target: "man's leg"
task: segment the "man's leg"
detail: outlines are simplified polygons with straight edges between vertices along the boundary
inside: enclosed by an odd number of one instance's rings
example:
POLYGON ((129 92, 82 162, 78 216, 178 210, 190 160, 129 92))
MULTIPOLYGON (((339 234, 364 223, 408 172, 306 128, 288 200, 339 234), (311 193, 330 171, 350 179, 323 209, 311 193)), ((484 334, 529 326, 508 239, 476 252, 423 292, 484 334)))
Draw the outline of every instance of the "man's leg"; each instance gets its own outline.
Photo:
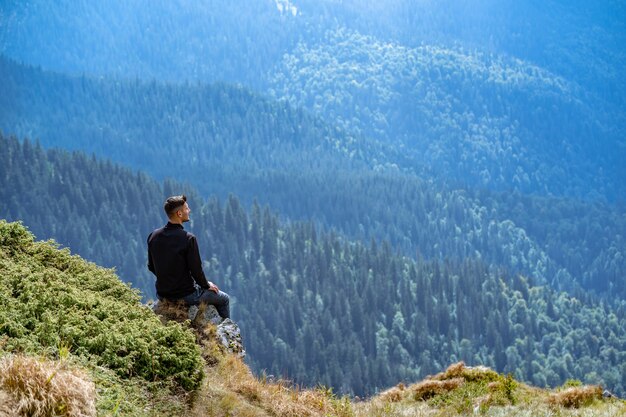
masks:
POLYGON ((230 317, 229 302, 229 298, 228 294, 222 291, 216 293, 210 290, 200 288, 197 289, 191 294, 182 298, 188 305, 196 305, 202 302, 215 306, 220 316, 225 319, 230 317))
POLYGON ((201 293, 199 301, 215 306, 219 314, 224 320, 230 317, 229 299, 229 295, 221 290, 217 293, 211 290, 201 289, 201 293))

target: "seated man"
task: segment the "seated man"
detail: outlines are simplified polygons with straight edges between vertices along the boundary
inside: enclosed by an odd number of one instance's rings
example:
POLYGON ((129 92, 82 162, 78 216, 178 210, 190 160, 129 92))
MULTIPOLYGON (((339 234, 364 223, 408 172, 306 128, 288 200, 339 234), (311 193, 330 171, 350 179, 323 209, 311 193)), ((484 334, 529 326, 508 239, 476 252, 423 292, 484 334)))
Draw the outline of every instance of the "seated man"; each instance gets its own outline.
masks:
POLYGON ((168 197, 163 207, 170 221, 163 227, 155 230, 148 236, 148 269, 156 275, 156 288, 158 300, 178 301, 182 300, 189 305, 196 305, 202 302, 215 306, 220 316, 225 319, 230 317, 229 306, 229 296, 212 283, 207 281, 203 271, 196 237, 191 233, 184 230, 183 223, 189 221, 190 209, 186 201, 186 195, 168 197))

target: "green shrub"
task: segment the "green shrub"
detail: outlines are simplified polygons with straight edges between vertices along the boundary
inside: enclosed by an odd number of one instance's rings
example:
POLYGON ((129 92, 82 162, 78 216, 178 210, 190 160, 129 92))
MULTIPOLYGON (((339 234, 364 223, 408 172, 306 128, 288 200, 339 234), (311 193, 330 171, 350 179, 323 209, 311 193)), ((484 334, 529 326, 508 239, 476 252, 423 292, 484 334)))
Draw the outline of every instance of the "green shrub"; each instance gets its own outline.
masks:
POLYGON ((162 324, 152 311, 141 304, 138 293, 122 283, 112 270, 102 268, 70 254, 67 249, 60 250, 54 242, 35 242, 33 236, 20 224, 0 220, 0 339, 7 335, 1 349, 9 352, 46 353, 52 356, 59 355, 60 346, 98 365, 112 369, 122 377, 140 377, 149 381, 172 380, 188 391, 198 387, 203 376, 200 350, 191 331, 176 323, 162 324))
POLYGON ((575 379, 567 379, 563 385, 562 386, 563 389, 574 387, 582 387, 583 385, 582 381, 575 379))

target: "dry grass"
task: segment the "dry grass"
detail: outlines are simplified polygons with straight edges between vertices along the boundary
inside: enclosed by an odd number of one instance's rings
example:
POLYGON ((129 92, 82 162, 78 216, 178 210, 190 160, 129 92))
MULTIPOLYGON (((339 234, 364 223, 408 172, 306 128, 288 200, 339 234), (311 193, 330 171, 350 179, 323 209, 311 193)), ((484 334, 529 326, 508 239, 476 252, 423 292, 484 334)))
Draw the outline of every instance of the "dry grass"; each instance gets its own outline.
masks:
POLYGON ((591 404, 595 400, 602 399, 602 387, 593 385, 595 386, 572 387, 556 393, 550 394, 547 400, 548 404, 552 406, 559 406, 567 408, 577 408, 591 404))
POLYGON ((379 396, 384 402, 390 402, 392 403, 399 402, 405 397, 406 393, 406 386, 401 383, 396 386, 386 391, 382 392, 379 396))
POLYGON ((191 414, 195 416, 234 417, 263 416, 292 417, 307 417, 332 415, 339 417, 354 417, 349 400, 337 398, 327 391, 323 390, 304 390, 292 386, 286 381, 271 381, 256 378, 242 360, 236 356, 227 354, 222 357, 217 365, 207 369, 207 376, 206 383, 195 402, 191 414))
POLYGON ((467 367, 463 361, 450 365, 445 371, 435 375, 427 377, 426 379, 439 380, 441 381, 458 378, 463 378, 466 382, 481 381, 489 382, 496 380, 498 376, 496 372, 484 366, 467 367))
POLYGON ((433 376, 427 377, 427 379, 436 380, 444 380, 457 378, 462 377, 464 372, 466 368, 465 364, 463 361, 450 365, 445 371, 440 373, 433 376))
POLYGON ((353 403, 353 408, 356 416, 369 417, 439 417, 462 416, 478 414, 483 416, 504 417, 533 417, 537 416, 564 417, 611 417, 626 416, 626 402, 618 399, 603 399, 600 387, 577 387, 554 392, 529 386, 516 381, 509 375, 505 376, 485 367, 468 367, 460 361, 444 371, 415 384, 405 387, 402 383, 366 401, 353 403))
POLYGON ((95 404, 96 392, 94 384, 85 373, 72 369, 67 369, 63 363, 47 361, 25 356, 19 355, 15 356, 7 356, 0 361, 0 388, 10 395, 16 404, 15 411, 17 415, 36 416, 96 416, 95 404))
MULTIPOLYGON (((626 416, 626 405, 621 401, 597 401, 592 404, 581 402, 581 409, 569 409, 562 403, 550 406, 547 401, 550 392, 518 383, 509 385, 521 399, 514 407, 506 396, 506 388, 510 377, 501 376, 486 367, 466 367, 463 363, 454 364, 445 371, 421 382, 408 386, 400 384, 366 401, 349 402, 345 399, 338 399, 329 391, 324 389, 306 390, 292 387, 285 381, 274 382, 256 378, 239 358, 231 355, 224 355, 216 366, 207 371, 208 380, 202 391, 204 397, 196 402, 192 415, 199 416, 261 417, 266 416, 289 417, 325 416, 348 417, 444 417, 477 414, 498 417, 510 416, 529 417, 539 416, 584 417, 605 417, 626 416), (460 407, 462 398, 469 401, 469 407, 460 407)), ((592 395, 598 396, 597 388, 592 395)))
MULTIPOLYGON (((347 417, 444 417, 477 414, 496 417, 525 417, 544 416, 577 417, 605 417, 626 416, 626 403, 619 400, 602 400, 599 387, 580 387, 565 389, 555 394, 520 384, 515 390, 521 401, 515 406, 505 402, 501 405, 489 398, 503 391, 506 378, 490 381, 492 371, 466 367, 461 364, 454 364, 445 371, 421 382, 408 386, 400 384, 367 401, 351 402, 344 398, 338 398, 328 389, 300 389, 285 381, 275 381, 255 377, 245 363, 234 355, 218 352, 214 366, 207 366, 205 381, 185 410, 162 408, 153 415, 180 415, 222 417, 320 417, 324 416, 347 417), (467 395, 471 408, 460 408, 456 406, 458 399, 467 395), (475 392, 477 386, 483 387, 484 393, 475 392), (481 407, 484 402, 489 407, 481 407)), ((93 386, 80 372, 69 370, 62 362, 50 362, 13 355, 0 362, 0 417, 65 415, 70 416, 82 416, 95 415, 93 386)), ((120 415, 127 415, 120 409, 120 415)))
POLYGON ((397 403, 407 399, 413 401, 423 401, 453 391, 462 386, 467 382, 483 382, 488 383, 495 380, 498 376, 497 373, 486 367, 467 367, 462 361, 449 366, 446 370, 433 376, 429 376, 424 380, 412 385, 408 388, 401 384, 381 393, 377 398, 384 403, 397 403))
POLYGON ((8 393, 0 388, 0 417, 17 417, 16 408, 17 410, 17 401, 8 393))
POLYGON ((159 301, 154 310, 155 314, 160 318, 163 324, 167 324, 168 321, 173 321, 182 323, 189 319, 188 314, 188 307, 184 301, 170 302, 172 301, 163 300, 165 301, 159 301))
POLYGON ((426 400, 435 396, 449 392, 456 389, 462 385, 466 381, 461 377, 457 378, 442 380, 444 381, 428 379, 416 384, 415 384, 410 388, 413 393, 413 398, 417 401, 422 400, 426 400))

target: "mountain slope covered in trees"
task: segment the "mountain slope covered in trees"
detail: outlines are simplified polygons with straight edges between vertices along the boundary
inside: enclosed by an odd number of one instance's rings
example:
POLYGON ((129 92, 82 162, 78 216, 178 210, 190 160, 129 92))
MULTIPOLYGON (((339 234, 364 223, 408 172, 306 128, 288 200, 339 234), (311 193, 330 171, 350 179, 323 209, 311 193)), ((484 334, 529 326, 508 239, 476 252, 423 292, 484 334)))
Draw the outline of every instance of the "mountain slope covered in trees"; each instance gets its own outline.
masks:
POLYGON ((84 0, 48 2, 44 0, 28 1, 7 0, 1 5, 0 52, 21 61, 64 72, 168 80, 190 80, 240 82, 254 87, 262 84, 276 63, 300 41, 319 39, 327 32, 343 28, 390 42, 416 47, 424 44, 449 46, 461 45, 469 49, 515 57, 534 63, 620 102, 625 86, 617 70, 623 66, 625 36, 624 25, 626 10, 620 2, 610 1, 591 3, 580 1, 549 0, 540 4, 516 2, 512 0, 461 3, 448 0, 436 2, 417 2, 409 0, 394 0, 383 3, 359 0, 245 0, 235 3, 223 0, 214 0, 209 3, 196 1, 111 1, 105 5, 84 0))
MULTIPOLYGON (((253 365, 305 382, 313 380, 338 388, 343 392, 370 393, 394 380, 409 380, 431 373, 449 358, 462 359, 469 363, 482 363, 539 385, 557 385, 568 373, 586 381, 594 378, 598 366, 616 359, 620 364, 623 344, 619 339, 623 303, 601 323, 606 306, 591 300, 583 301, 532 283, 525 278, 492 268, 479 261, 452 262, 413 260, 394 254, 388 243, 366 245, 348 242, 332 233, 319 233, 312 224, 296 224, 283 228, 274 217, 254 206, 249 216, 232 197, 222 208, 217 202, 208 202, 215 214, 194 224, 201 229, 200 239, 208 241, 209 275, 222 277, 240 300, 255 300, 236 304, 242 312, 241 323, 252 345, 253 365), (272 351, 254 352, 254 346, 273 346, 272 351), (602 327, 607 333, 594 333, 602 327)), ((599 374, 608 386, 621 386, 623 370, 618 367, 599 374)))
POLYGON ((622 201, 626 191, 623 187, 626 120, 623 104, 625 85, 619 74, 624 65, 624 8, 613 1, 594 4, 553 0, 538 5, 508 1, 475 3, 393 1, 382 4, 364 1, 249 1, 236 3, 220 1, 210 2, 148 2, 97 4, 89 2, 5 2, 1 10, 0 51, 9 57, 63 72, 172 81, 240 82, 259 91, 275 91, 277 97, 288 99, 367 137, 383 138, 404 146, 398 150, 418 158, 411 166, 422 174, 467 185, 528 192, 622 201))
POLYGON ((201 192, 208 193, 219 189, 225 173, 237 176, 244 174, 253 175, 260 170, 328 169, 339 166, 349 169, 367 165, 372 160, 385 158, 386 147, 371 141, 355 138, 303 111, 259 96, 245 89, 224 84, 208 85, 182 85, 135 81, 96 80, 83 77, 70 77, 19 65, 0 57, 0 76, 5 93, 0 104, 0 128, 9 133, 37 138, 45 147, 54 146, 95 153, 134 168, 139 168, 158 178, 173 176, 187 181, 194 179, 201 192))
POLYGON ((206 86, 182 86, 153 83, 101 81, 53 74, 18 65, 8 60, 1 60, 0 71, 8 94, 0 99, 0 128, 19 134, 33 134, 44 145, 86 150, 127 165, 144 169, 157 178, 172 177, 192 183, 203 195, 236 193, 248 206, 255 199, 294 219, 312 219, 361 240, 387 239, 405 254, 457 259, 480 256, 489 264, 503 265, 561 289, 583 288, 622 298, 626 289, 619 283, 626 260, 623 240, 626 235, 621 208, 602 203, 587 203, 569 199, 529 197, 537 211, 512 210, 499 204, 519 204, 505 194, 479 193, 455 191, 440 182, 418 179, 407 167, 415 165, 415 159, 394 147, 376 142, 331 126, 305 112, 258 97, 242 89, 224 85, 206 86), (544 222, 538 213, 553 210, 555 200, 563 209, 544 222), (557 232, 551 232, 554 221, 562 225, 557 232), (533 229, 519 226, 533 222, 533 229), (576 206, 576 210, 565 209, 567 205, 576 206))
MULTIPOLYGON (((604 385, 621 394, 625 343, 621 333, 626 315, 623 302, 603 303, 588 297, 579 298, 553 291, 550 287, 470 257, 464 261, 411 259, 395 252, 387 241, 365 244, 349 240, 308 222, 282 222, 273 211, 254 203, 248 210, 232 195, 222 203, 217 199, 191 199, 193 222, 188 226, 198 237, 207 275, 233 296, 233 313, 242 328, 253 369, 287 377, 306 385, 323 383, 345 393, 369 394, 402 380, 412 381, 445 367, 449 361, 464 360, 470 364, 484 364, 535 384, 557 386, 570 377, 604 385)), ((43 239, 54 236, 76 245, 76 251, 99 260, 124 259, 126 269, 145 263, 145 235, 163 222, 160 205, 163 195, 180 192, 180 186, 170 182, 160 185, 142 175, 82 155, 52 150, 46 151, 29 143, 5 138, 2 148, 12 150, 3 159, 3 181, 2 216, 32 222, 43 239), (112 211, 99 209, 111 202, 119 202, 112 211), (75 234, 89 234, 86 239, 75 234)), ((143 290, 150 286, 150 278, 137 283, 143 290)))
POLYGON ((456 48, 425 46, 410 48, 339 29, 313 44, 302 43, 291 53, 285 55, 272 83, 274 97, 287 99, 295 106, 313 109, 348 130, 395 144, 414 161, 413 169, 422 177, 446 180, 458 186, 520 191, 524 193, 573 196, 594 199, 603 197, 612 201, 621 200, 626 193, 621 180, 624 175, 624 109, 598 99, 575 84, 537 66, 515 59, 456 48))

